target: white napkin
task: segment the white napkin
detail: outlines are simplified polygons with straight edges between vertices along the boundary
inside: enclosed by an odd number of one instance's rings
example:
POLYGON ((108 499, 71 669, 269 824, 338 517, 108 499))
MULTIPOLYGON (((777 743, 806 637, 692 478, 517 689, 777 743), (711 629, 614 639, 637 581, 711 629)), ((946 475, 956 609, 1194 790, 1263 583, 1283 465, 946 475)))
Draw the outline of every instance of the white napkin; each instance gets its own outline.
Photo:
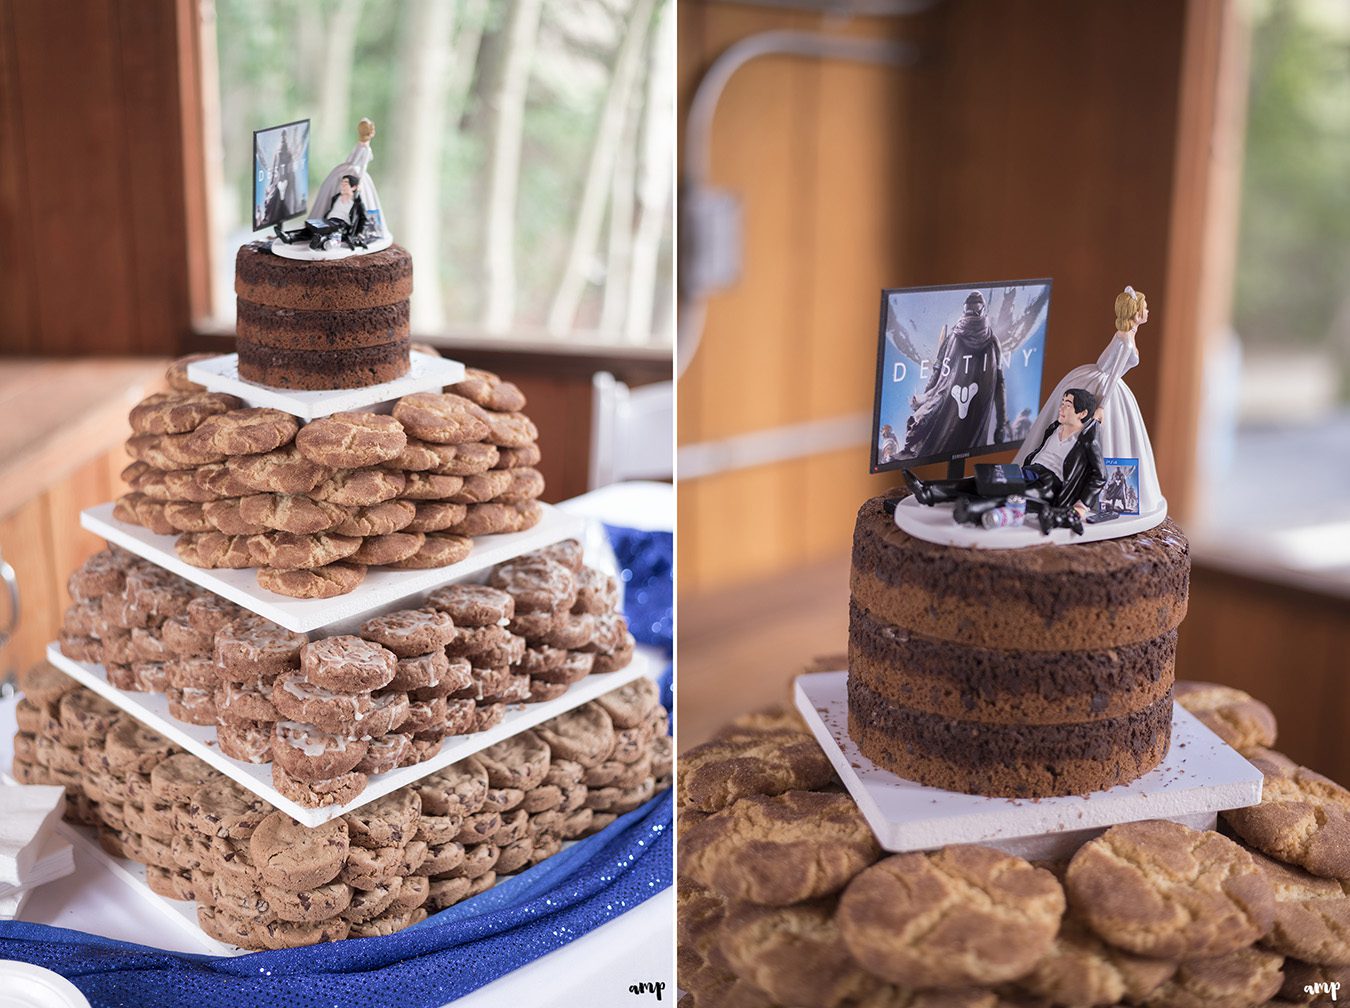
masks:
POLYGON ((0 884, 0 918, 14 916, 22 902, 31 890, 41 885, 73 873, 74 869, 74 853, 72 845, 53 828, 40 836, 36 858, 28 874, 20 885, 0 884))
POLYGON ((60 817, 64 800, 64 787, 58 786, 13 784, 0 786, 0 883, 17 888, 27 884, 46 837, 51 834, 55 823, 60 817))

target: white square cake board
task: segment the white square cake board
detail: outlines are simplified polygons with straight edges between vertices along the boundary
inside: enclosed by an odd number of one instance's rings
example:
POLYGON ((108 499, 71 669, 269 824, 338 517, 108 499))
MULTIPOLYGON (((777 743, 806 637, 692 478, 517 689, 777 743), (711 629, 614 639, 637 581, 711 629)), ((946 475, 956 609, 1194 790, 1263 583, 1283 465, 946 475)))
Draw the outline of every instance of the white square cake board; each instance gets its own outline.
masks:
POLYGON ((494 744, 559 715, 642 676, 658 677, 665 662, 656 650, 639 646, 630 665, 615 672, 590 675, 569 687, 566 693, 553 700, 540 703, 510 705, 501 723, 485 731, 447 738, 438 755, 412 766, 370 776, 366 788, 349 803, 308 809, 283 796, 272 784, 271 764, 250 764, 227 756, 218 749, 215 725, 197 726, 180 721, 170 715, 165 694, 122 691, 108 683, 103 665, 76 662, 63 655, 55 641, 46 648, 48 661, 172 742, 180 746, 306 826, 315 827, 362 806, 494 744))
POLYGON ((188 379, 204 386, 210 391, 235 395, 251 407, 272 407, 307 421, 345 411, 362 410, 418 392, 437 391, 463 380, 466 368, 461 362, 413 351, 410 355, 410 370, 403 376, 390 382, 353 389, 309 391, 275 388, 250 382, 238 377, 238 354, 228 354, 189 364, 187 371, 188 379))
POLYGON ((860 752, 847 731, 847 671, 833 671, 799 676, 794 689, 796 704, 885 850, 899 852, 934 849, 950 844, 983 844, 1031 859, 1050 859, 1068 855, 1094 836, 1115 824, 1152 819, 1168 819, 1201 829, 1213 827, 1217 811, 1256 805, 1261 799, 1262 774, 1186 710, 1174 704, 1170 750, 1155 769, 1132 782, 1089 795, 1028 799, 987 797, 946 791, 910 782, 876 766, 860 752))
POLYGON ((491 567, 524 553, 565 539, 583 537, 587 520, 543 504, 541 521, 527 531, 476 537, 470 556, 455 565, 421 570, 400 570, 370 567, 364 580, 353 592, 328 599, 294 599, 271 592, 257 585, 256 569, 201 569, 179 559, 174 547, 176 536, 156 534, 141 526, 114 519, 112 502, 81 511, 82 528, 294 632, 305 633, 322 628, 342 632, 344 624, 353 624, 399 607, 404 600, 452 582, 468 580, 491 567))

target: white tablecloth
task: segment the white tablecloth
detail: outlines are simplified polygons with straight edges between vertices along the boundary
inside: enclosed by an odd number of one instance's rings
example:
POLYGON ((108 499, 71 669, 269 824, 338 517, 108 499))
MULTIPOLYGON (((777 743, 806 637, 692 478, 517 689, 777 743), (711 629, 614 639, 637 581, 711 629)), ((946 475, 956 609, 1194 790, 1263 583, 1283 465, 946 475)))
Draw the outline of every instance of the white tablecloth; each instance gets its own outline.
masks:
MULTIPOLYGON (((674 1000, 674 891, 671 887, 631 911, 554 952, 454 1002, 456 1008, 577 1008, 625 1008, 654 999, 649 993, 636 998, 628 986, 641 982, 664 982, 662 1002, 674 1000)), ((75 929, 116 939, 184 952, 203 952, 203 948, 101 859, 77 844, 75 874, 40 887, 28 900, 19 916, 22 920, 75 929)), ((646 529, 671 529, 674 517, 674 493, 669 483, 630 483, 603 488, 565 503, 564 509, 611 523, 646 529)), ((9 771, 12 763, 16 699, 0 700, 0 770, 9 771)))

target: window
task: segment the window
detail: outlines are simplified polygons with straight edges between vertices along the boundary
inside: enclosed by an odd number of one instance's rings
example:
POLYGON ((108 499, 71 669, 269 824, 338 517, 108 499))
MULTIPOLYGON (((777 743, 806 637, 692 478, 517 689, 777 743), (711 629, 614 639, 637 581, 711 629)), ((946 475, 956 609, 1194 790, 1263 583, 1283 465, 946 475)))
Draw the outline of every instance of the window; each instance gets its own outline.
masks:
POLYGON ((371 168, 393 236, 413 254, 417 278, 412 303, 413 332, 612 345, 669 346, 672 339, 672 145, 674 134, 674 8, 667 0, 208 0, 203 38, 207 127, 219 140, 219 157, 208 157, 213 239, 213 300, 220 323, 232 324, 234 250, 256 236, 250 231, 252 131, 301 118, 311 118, 310 192, 352 148, 358 119, 368 116, 377 125, 371 168))
POLYGON ((1227 390, 1208 409, 1209 428, 1219 432, 1207 452, 1213 466, 1208 529, 1267 563, 1350 584, 1350 184, 1350 7, 1335 0, 1265 0, 1250 5, 1252 44, 1237 269, 1228 356, 1215 362, 1210 387, 1227 390))

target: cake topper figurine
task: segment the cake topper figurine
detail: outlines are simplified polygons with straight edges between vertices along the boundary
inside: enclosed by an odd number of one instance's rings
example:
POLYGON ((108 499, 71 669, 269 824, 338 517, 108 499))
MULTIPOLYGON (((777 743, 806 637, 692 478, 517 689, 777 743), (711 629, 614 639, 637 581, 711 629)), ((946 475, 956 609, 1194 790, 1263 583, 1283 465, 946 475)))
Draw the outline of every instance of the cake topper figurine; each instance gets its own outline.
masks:
POLYGON ((1095 394, 1099 404, 1093 414, 1100 427, 1096 438, 1104 457, 1136 460, 1138 479, 1138 511, 1142 516, 1159 511, 1165 516, 1166 502, 1161 492, 1149 436, 1135 397, 1121 377, 1140 361, 1136 341, 1138 328, 1148 320, 1148 306, 1144 293, 1127 286, 1114 300, 1116 332, 1095 363, 1078 367, 1063 378, 1032 425, 1021 450, 1013 461, 1025 465, 1031 449, 1040 443, 1046 429, 1054 420, 1058 401, 1069 387, 1086 388, 1095 394))
POLYGON ((307 259, 335 259, 357 254, 380 251, 392 245, 392 238, 385 224, 378 194, 367 169, 373 157, 370 143, 375 134, 374 122, 362 117, 357 128, 357 143, 344 161, 334 167, 317 190, 303 228, 287 232, 277 223, 273 251, 288 258, 307 259))
POLYGON ((1137 402, 1121 376, 1138 362, 1137 329, 1149 319, 1145 294, 1127 286, 1114 300, 1116 332, 1096 362, 1075 368, 1058 383, 1029 429, 1011 465, 976 465, 974 478, 924 481, 908 468, 902 473, 913 496, 897 503, 894 520, 902 529, 928 541, 989 548, 1013 548, 1032 544, 1059 529, 1069 529, 1069 536, 1059 533, 1055 541, 1092 541, 1129 535, 1155 527, 1166 518, 1167 504, 1159 485, 1150 441, 1137 402), (1038 527, 1039 535, 1020 527, 1038 527))

